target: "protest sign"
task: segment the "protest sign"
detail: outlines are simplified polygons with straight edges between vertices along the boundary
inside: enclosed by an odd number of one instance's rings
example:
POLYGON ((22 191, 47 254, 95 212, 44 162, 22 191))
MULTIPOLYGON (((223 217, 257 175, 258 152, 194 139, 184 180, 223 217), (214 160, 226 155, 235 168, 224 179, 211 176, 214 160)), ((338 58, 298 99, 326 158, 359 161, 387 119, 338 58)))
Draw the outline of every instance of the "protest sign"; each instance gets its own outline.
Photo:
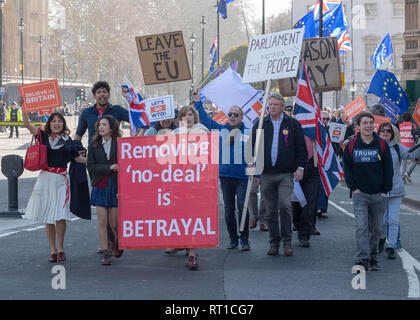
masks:
POLYGON ((219 112, 212 117, 213 120, 220 124, 224 125, 228 123, 229 121, 229 119, 224 112, 220 110, 219 112))
POLYGON ((330 123, 329 131, 330 137, 331 142, 335 142, 337 143, 344 139, 347 127, 345 124, 334 123, 330 123))
POLYGON ((156 98, 144 100, 141 102, 145 104, 145 108, 149 121, 152 122, 168 119, 171 119, 175 117, 173 98, 173 95, 167 95, 169 96, 164 96, 156 98))
POLYGON ((58 83, 59 82, 55 79, 35 83, 27 84, 19 86, 19 93, 24 99, 24 103, 22 107, 23 112, 31 112, 40 111, 40 109, 43 114, 47 113, 47 114, 51 113, 53 108, 60 107, 62 106, 58 83))
POLYGON ((413 113, 412 117, 420 128, 420 98, 417 103, 416 107, 413 113))
POLYGON ((144 82, 146 85, 163 83, 187 80, 191 79, 191 76, 182 33, 181 31, 173 32, 136 37, 136 42, 142 70, 144 82))
POLYGON ((244 83, 260 82, 261 81, 294 77, 298 74, 299 59, 302 46, 303 36, 303 29, 294 29, 275 33, 259 35, 252 37, 249 45, 243 78, 244 83))
POLYGON ((347 116, 349 121, 361 112, 366 109, 367 109, 363 96, 360 96, 358 97, 343 108, 343 114, 347 116))
POLYGON ((400 108, 398 107, 391 101, 387 98, 386 97, 382 97, 379 103, 383 105, 385 110, 385 116, 390 117, 392 122, 394 122, 395 118, 395 116, 399 114, 400 110, 400 108))
MULTIPOLYGON (((302 58, 304 59, 307 68, 308 76, 311 81, 311 85, 315 93, 339 90, 341 90, 342 86, 339 52, 336 37, 326 37, 324 38, 307 38, 303 40, 299 69, 300 71, 302 58)), ((278 81, 279 89, 283 96, 292 96, 296 95, 298 83, 298 77, 280 80, 278 81)), ((301 74, 299 70, 298 75, 301 74)))
POLYGON ((380 125, 385 122, 390 123, 392 118, 384 116, 374 115, 375 120, 374 122, 375 132, 377 132, 380 125))
POLYGON ((183 248, 216 247, 218 243, 219 228, 218 209, 219 134, 217 133, 165 135, 122 138, 118 139, 118 162, 119 168, 118 179, 119 201, 119 244, 122 249, 167 248, 183 248))

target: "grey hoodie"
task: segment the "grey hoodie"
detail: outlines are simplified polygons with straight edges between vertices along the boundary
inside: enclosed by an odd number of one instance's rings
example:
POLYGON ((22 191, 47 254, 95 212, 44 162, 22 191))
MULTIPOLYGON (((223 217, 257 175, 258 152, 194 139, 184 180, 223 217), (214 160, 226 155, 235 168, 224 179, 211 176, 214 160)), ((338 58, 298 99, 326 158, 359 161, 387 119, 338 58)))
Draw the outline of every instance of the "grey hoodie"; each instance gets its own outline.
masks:
MULTIPOLYGON (((390 152, 391 151, 393 166, 394 173, 392 182, 393 184, 392 190, 388 193, 388 197, 401 197, 406 195, 404 183, 402 177, 400 170, 400 160, 397 152, 394 146, 397 144, 394 140, 389 143, 390 152)), ((400 152, 401 160, 406 159, 415 159, 420 158, 420 148, 411 153, 408 153, 409 148, 405 147, 398 142, 400 152)))

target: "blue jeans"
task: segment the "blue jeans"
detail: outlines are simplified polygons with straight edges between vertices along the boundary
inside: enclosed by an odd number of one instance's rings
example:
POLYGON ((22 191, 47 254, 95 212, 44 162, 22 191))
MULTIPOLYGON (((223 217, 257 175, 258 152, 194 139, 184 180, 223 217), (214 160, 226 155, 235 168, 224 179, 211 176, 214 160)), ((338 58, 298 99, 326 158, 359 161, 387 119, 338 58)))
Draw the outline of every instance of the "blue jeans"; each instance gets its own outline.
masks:
POLYGON ((247 211, 246 219, 245 222, 244 231, 240 232, 240 236, 238 236, 238 226, 240 226, 245 198, 248 180, 234 178, 224 177, 220 177, 221 186, 225 208, 225 218, 226 224, 230 238, 232 242, 238 242, 239 238, 243 240, 248 240, 249 234, 249 212, 247 211), (235 196, 238 210, 238 223, 236 219, 235 209, 235 196))
POLYGON ((328 208, 328 198, 322 185, 321 186, 319 190, 317 202, 317 208, 319 211, 320 209, 322 213, 326 213, 328 208))
POLYGON ((383 219, 383 229, 384 233, 386 232, 382 238, 388 238, 388 247, 392 248, 397 249, 396 245, 399 240, 400 231, 399 224, 399 216, 400 208, 402 201, 402 197, 395 197, 391 198, 387 198, 386 207, 383 219))

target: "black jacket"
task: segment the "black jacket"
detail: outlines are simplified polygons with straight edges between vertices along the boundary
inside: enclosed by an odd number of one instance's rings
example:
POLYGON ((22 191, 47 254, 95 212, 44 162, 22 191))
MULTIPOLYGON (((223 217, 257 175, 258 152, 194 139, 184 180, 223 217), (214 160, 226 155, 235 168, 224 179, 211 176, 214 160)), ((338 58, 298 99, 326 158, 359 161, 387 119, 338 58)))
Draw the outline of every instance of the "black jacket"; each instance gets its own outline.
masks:
POLYGON ((350 155, 349 148, 350 144, 347 144, 343 157, 345 180, 348 187, 353 191, 357 189, 364 193, 368 194, 387 193, 392 190, 393 167, 392 158, 388 144, 385 142, 385 155, 382 154, 380 146, 380 139, 378 135, 374 133, 374 140, 369 144, 364 143, 360 136, 360 132, 357 135, 357 140, 353 148, 353 155, 350 155))
POLYGON ((92 186, 94 186, 99 182, 101 178, 105 176, 110 176, 117 184, 117 172, 110 171, 110 166, 117 163, 117 142, 114 138, 111 143, 110 160, 108 160, 101 141, 99 146, 96 149, 91 142, 88 148, 88 155, 87 166, 89 174, 91 178, 92 186))
MULTIPOLYGON (((264 135, 264 167, 262 173, 294 173, 299 166, 305 168, 307 161, 307 153, 305 140, 302 128, 299 122, 285 114, 280 128, 279 137, 277 159, 274 167, 272 164, 271 155, 274 128, 270 116, 264 118, 262 127, 264 135)), ((258 122, 256 122, 252 130, 252 141, 253 151, 256 141, 256 135, 258 127, 258 122)))
MULTIPOLYGON (((70 183, 70 191, 71 195, 70 204, 70 211, 77 216, 83 219, 91 220, 91 210, 89 190, 87 175, 86 170, 86 165, 72 160, 69 171, 70 183)), ((73 144, 76 148, 79 151, 84 149, 82 143, 77 140, 72 140, 73 144)))

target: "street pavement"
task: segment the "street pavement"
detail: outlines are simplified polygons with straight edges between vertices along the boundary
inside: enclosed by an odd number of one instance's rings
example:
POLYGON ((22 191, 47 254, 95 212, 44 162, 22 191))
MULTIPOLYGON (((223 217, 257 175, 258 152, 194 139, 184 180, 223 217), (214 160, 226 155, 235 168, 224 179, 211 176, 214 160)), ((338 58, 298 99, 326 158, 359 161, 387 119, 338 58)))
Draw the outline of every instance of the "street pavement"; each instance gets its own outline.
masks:
MULTIPOLYGON (((52 269, 55 264, 48 263, 49 248, 44 226, 21 219, 0 218, 0 299, 12 300, 21 299, 74 299, 78 300, 101 299, 180 300, 269 300, 297 299, 336 300, 419 299, 420 254, 418 231, 420 227, 420 208, 414 201, 401 207, 401 238, 404 249, 397 253, 397 260, 386 260, 383 252, 379 257, 380 271, 366 273, 366 289, 354 289, 351 284, 355 276, 352 272, 355 255, 355 222, 352 216, 352 203, 347 189, 339 184, 331 196, 328 213, 329 218, 316 222, 321 236, 312 236, 310 248, 299 248, 296 232, 293 236, 293 245, 295 252, 292 257, 265 255, 268 248, 268 234, 255 229, 250 231, 251 251, 227 250, 228 238, 224 220, 223 200, 220 196, 219 220, 220 228, 219 247, 198 249, 200 269, 192 272, 185 267, 185 252, 179 252, 174 255, 166 255, 163 250, 126 250, 121 259, 113 258, 111 266, 100 266, 101 257, 96 254, 99 243, 95 210, 91 221, 76 219, 68 224, 65 247, 68 260, 60 265, 65 266, 66 289, 54 289, 52 283, 55 276, 52 269)), ((25 150, 22 146, 29 142, 30 137, 22 127, 20 139, 8 139, 6 134, 0 132, 0 157, 10 153, 24 156, 25 150)), ((24 210, 30 196, 37 174, 25 171, 19 183, 19 207, 24 210)), ((420 175, 417 167, 413 177, 413 185, 407 185, 415 201, 420 199, 420 175)), ((0 210, 7 210, 7 182, 1 174, 0 210)))

